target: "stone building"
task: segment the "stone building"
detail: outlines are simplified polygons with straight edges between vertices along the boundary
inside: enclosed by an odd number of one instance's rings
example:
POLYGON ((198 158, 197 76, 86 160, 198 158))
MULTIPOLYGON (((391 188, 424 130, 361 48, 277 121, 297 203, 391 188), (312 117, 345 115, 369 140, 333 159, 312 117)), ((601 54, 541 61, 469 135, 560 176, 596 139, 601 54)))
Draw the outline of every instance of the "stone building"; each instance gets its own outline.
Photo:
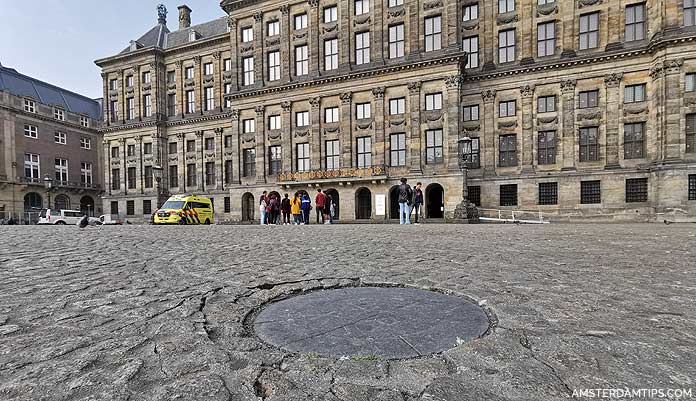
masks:
POLYGON ((0 218, 14 217, 26 221, 35 221, 41 208, 76 209, 91 215, 101 213, 102 167, 104 163, 101 157, 100 146, 101 138, 97 130, 102 118, 100 102, 24 75, 13 69, 0 65, 0 150, 0 218), (45 183, 47 176, 51 181, 51 189, 47 190, 45 183))
POLYGON ((133 219, 151 213, 158 195, 153 166, 163 167, 162 191, 169 193, 193 192, 213 197, 219 220, 252 220, 259 193, 328 190, 338 199, 340 220, 396 218, 394 189, 401 177, 424 184, 428 218, 449 217, 461 199, 462 176, 458 167, 458 139, 466 135, 474 140, 469 160, 469 196, 482 208, 544 211, 551 215, 622 219, 687 218, 696 214, 696 10, 692 1, 670 0, 625 1, 613 0, 486 0, 352 0, 268 1, 225 0, 220 3, 227 17, 191 26, 191 8, 179 6, 179 29, 168 31, 165 8, 159 7, 159 24, 118 54, 98 61, 104 77, 104 177, 112 213, 125 210, 133 219))

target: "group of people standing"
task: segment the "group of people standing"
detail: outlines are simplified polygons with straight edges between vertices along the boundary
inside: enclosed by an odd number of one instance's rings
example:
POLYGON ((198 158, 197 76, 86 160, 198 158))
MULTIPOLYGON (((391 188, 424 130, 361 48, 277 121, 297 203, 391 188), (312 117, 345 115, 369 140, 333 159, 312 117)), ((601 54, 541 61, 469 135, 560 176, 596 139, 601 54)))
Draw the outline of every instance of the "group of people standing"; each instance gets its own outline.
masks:
MULTIPOLYGON (((260 198, 259 204, 260 220, 261 225, 291 225, 289 224, 301 225, 310 224, 311 211, 314 207, 311 199, 308 193, 304 191, 297 191, 291 199, 287 192, 281 200, 277 194, 269 194, 265 190, 260 198)), ((316 224, 333 224, 333 219, 335 215, 335 205, 331 195, 318 188, 314 203, 316 207, 316 224)))
POLYGON ((422 189, 422 183, 418 182, 412 189, 405 178, 402 177, 398 192, 399 216, 400 224, 411 224, 410 218, 411 213, 415 212, 415 224, 419 224, 418 220, 424 201, 422 189))

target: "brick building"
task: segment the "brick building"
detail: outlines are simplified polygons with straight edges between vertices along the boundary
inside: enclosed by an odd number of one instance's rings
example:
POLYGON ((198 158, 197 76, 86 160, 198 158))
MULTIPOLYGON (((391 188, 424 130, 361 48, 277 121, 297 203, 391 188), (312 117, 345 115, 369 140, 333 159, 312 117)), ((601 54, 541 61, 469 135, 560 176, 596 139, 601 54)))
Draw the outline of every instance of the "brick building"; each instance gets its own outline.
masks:
POLYGON ((224 0, 221 5, 227 17, 191 26, 191 8, 179 6, 179 28, 169 32, 164 7, 160 7, 157 25, 117 55, 96 61, 104 77, 104 177, 112 213, 125 210, 133 219, 151 213, 157 198, 153 165, 163 167, 163 191, 170 193, 195 192, 214 198, 218 219, 253 220, 258 195, 264 190, 280 192, 330 190, 338 200, 341 220, 396 217, 393 190, 402 176, 424 184, 428 217, 449 217, 460 200, 462 176, 458 168, 458 138, 471 136, 474 148, 470 157, 470 198, 484 208, 540 210, 554 215, 647 220, 667 215, 685 218, 696 215, 696 5, 678 0, 619 1, 453 0, 352 0, 264 1, 224 0))

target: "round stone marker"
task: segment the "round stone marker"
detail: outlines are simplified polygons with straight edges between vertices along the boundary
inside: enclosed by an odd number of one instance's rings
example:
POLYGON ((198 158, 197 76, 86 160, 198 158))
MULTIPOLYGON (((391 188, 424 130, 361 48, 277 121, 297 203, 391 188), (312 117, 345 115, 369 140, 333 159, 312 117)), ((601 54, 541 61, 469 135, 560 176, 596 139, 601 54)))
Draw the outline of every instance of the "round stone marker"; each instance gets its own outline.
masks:
POLYGON ((345 356, 356 357, 409 358, 441 352, 481 336, 489 329, 489 317, 482 308, 468 300, 435 292, 409 288, 379 287, 350 287, 339 289, 325 290, 295 296, 270 304, 257 315, 253 323, 256 334, 265 342, 291 352, 338 357, 345 356))

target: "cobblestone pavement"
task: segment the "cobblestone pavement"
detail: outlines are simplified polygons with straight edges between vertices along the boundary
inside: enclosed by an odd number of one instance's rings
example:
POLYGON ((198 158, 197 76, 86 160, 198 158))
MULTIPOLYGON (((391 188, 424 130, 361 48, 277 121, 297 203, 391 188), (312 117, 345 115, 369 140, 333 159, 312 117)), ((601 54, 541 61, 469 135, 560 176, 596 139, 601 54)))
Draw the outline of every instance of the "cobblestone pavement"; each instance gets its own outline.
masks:
POLYGON ((113 227, 0 227, 0 399, 5 400, 377 400, 486 400, 560 400, 570 398, 574 388, 695 388, 696 312, 696 225, 558 225, 543 226, 366 225, 282 227, 237 226, 163 227, 141 226, 113 227), (265 345, 250 332, 247 318, 260 304, 280 296, 317 288, 361 285, 390 283, 438 289, 472 297, 491 308, 499 322, 491 334, 437 355, 405 360, 387 360, 369 355, 335 359, 312 354, 288 354, 265 345))

